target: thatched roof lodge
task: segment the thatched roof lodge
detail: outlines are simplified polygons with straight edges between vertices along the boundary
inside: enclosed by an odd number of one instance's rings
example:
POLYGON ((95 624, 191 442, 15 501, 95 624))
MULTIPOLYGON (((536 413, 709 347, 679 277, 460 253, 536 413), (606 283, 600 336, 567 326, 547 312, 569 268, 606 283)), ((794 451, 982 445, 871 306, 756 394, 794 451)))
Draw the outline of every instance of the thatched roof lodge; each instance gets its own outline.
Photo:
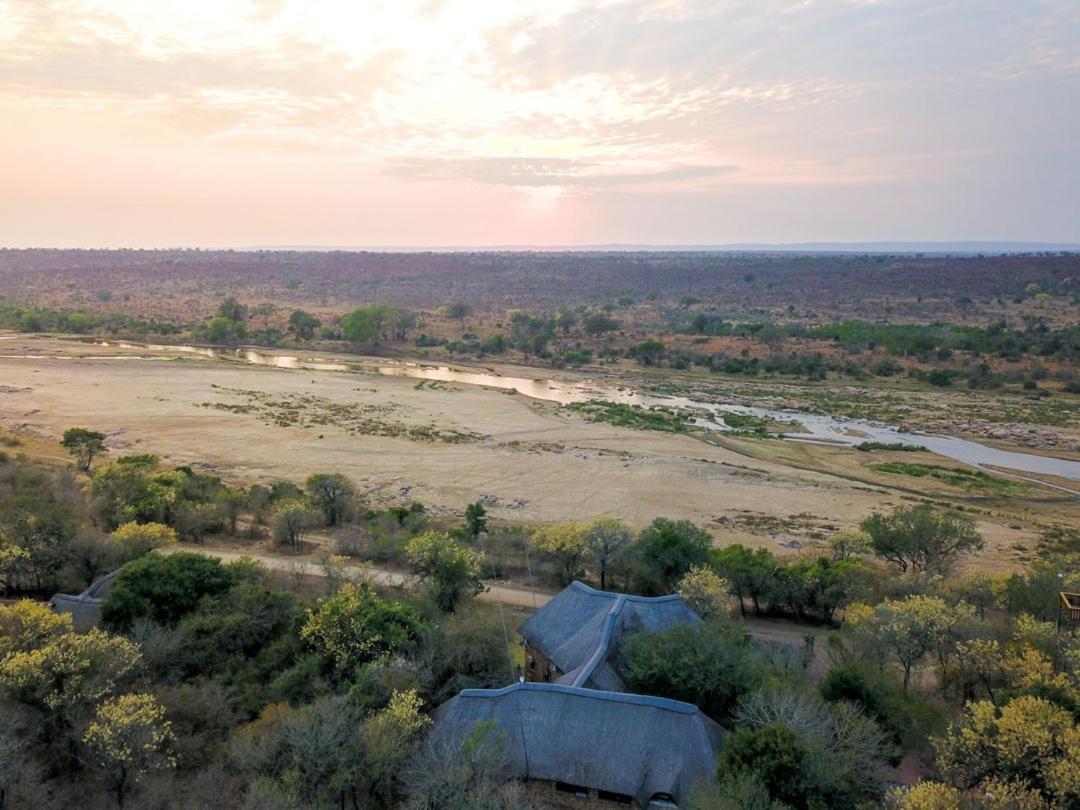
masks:
POLYGON ((466 737, 479 723, 493 721, 504 742, 504 754, 509 772, 518 778, 546 782, 556 793, 644 808, 682 807, 696 784, 714 777, 717 752, 722 745, 724 730, 695 706, 675 700, 553 684, 521 683, 495 690, 466 689, 437 710, 435 736, 466 737))
POLYGON ((612 662, 623 636, 642 631, 661 631, 684 623, 697 624, 702 620, 676 595, 653 598, 605 592, 574 581, 521 626, 527 654, 526 682, 499 689, 467 689, 436 710, 435 739, 462 739, 481 723, 492 722, 504 746, 504 757, 511 775, 534 782, 534 789, 546 791, 547 803, 561 807, 617 805, 654 809, 683 807, 696 783, 712 780, 725 731, 693 705, 660 697, 627 694, 612 662))
POLYGON ((95 581, 81 594, 75 595, 58 593, 53 595, 49 601, 55 612, 71 614, 73 627, 76 632, 86 632, 100 624, 102 605, 110 590, 113 582, 120 569, 104 576, 95 581))
POLYGON ((682 624, 699 624, 702 619, 677 595, 646 597, 601 591, 575 581, 557 595, 520 627, 519 631, 526 643, 528 669, 525 679, 619 691, 626 689, 609 661, 623 636, 638 632, 657 632, 682 624))

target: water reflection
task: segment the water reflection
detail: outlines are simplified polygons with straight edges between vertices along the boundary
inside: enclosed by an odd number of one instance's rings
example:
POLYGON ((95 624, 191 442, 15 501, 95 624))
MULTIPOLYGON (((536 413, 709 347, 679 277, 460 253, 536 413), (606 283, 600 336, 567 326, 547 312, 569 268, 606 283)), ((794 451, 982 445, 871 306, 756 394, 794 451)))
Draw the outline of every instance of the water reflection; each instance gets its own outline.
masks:
POLYGON ((503 390, 513 390, 528 397, 564 405, 592 400, 599 400, 635 406, 672 408, 693 412, 696 425, 716 431, 730 430, 723 418, 724 413, 752 415, 792 427, 780 435, 790 439, 853 446, 866 441, 922 445, 932 452, 970 465, 999 467, 1020 472, 1050 475, 1080 481, 1080 462, 1045 456, 1003 450, 958 437, 906 432, 886 424, 810 413, 706 402, 685 397, 652 395, 594 382, 561 382, 553 379, 513 377, 487 372, 470 371, 443 365, 404 363, 390 365, 358 360, 331 360, 245 348, 227 348, 97 341, 94 345, 160 353, 186 353, 268 367, 325 371, 373 373, 382 375, 479 386, 503 390))

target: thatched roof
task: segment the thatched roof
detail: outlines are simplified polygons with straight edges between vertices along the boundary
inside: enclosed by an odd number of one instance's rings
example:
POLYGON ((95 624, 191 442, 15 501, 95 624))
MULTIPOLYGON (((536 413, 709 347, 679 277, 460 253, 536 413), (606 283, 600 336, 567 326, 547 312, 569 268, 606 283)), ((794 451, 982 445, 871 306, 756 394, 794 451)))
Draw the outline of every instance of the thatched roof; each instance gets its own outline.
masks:
POLYGON ((520 632, 527 642, 537 648, 565 674, 557 682, 574 686, 586 686, 619 691, 624 687, 609 659, 624 635, 640 631, 659 631, 684 623, 699 624, 701 618, 677 595, 651 598, 600 591, 579 582, 574 582, 557 595, 521 626, 520 632))
POLYGON ((669 794, 682 807, 695 784, 713 778, 716 767, 716 755, 723 742, 724 730, 693 705, 668 699, 551 684, 521 683, 495 690, 467 689, 438 709, 433 735, 461 738, 482 722, 492 721, 503 738, 508 769, 515 777, 555 781, 633 796, 643 808, 656 794, 669 794))
POLYGON ((69 613, 72 617, 73 627, 76 632, 86 632, 99 624, 101 619, 101 607, 119 571, 114 571, 93 582, 85 591, 78 595, 62 594, 58 593, 52 596, 50 603, 56 613, 69 613))

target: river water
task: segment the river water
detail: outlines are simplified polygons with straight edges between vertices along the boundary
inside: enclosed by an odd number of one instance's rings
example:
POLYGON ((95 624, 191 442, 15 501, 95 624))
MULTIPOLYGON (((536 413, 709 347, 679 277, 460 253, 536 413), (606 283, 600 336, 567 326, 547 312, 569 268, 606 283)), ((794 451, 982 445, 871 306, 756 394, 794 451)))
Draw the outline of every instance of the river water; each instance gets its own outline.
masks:
MULTIPOLYGON (((721 417, 724 412, 751 415, 790 425, 791 429, 780 434, 788 439, 852 446, 869 441, 921 445, 933 453, 971 465, 996 467, 1021 473, 1033 473, 1080 481, 1080 462, 1047 456, 1003 450, 958 437, 907 432, 886 424, 812 413, 708 402, 685 397, 656 395, 591 381, 560 381, 555 379, 515 377, 451 367, 408 362, 381 364, 374 360, 331 359, 280 353, 247 348, 228 348, 94 341, 96 346, 139 350, 159 357, 172 353, 201 355, 212 358, 279 368, 368 373, 511 390, 531 398, 565 405, 594 400, 646 407, 663 407, 691 411, 696 425, 718 431, 730 430, 721 417)), ((114 355, 115 359, 132 355, 114 355)))

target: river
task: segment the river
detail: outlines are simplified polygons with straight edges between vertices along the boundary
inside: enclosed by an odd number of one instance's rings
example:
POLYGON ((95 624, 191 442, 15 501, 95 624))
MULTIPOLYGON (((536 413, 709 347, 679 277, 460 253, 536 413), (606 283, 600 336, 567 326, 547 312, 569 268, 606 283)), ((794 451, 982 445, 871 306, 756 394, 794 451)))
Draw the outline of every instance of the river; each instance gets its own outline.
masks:
MULTIPOLYGON (((147 359, 172 353, 195 354, 211 358, 288 369, 368 373, 511 390, 528 397, 564 405, 594 400, 646 407, 663 407, 691 411, 696 425, 718 431, 730 430, 721 417, 724 412, 752 415, 791 426, 791 430, 780 433, 786 439, 853 446, 866 441, 921 445, 933 453, 974 466, 1000 468, 1017 472, 1048 475, 1080 482, 1080 462, 1048 456, 1004 450, 959 437, 902 431, 896 427, 881 423, 811 413, 707 402, 686 397, 655 395, 593 381, 560 381, 555 379, 505 376, 486 371, 471 371, 449 366, 404 362, 382 364, 375 360, 330 359, 247 348, 229 348, 95 341, 93 345, 104 348, 114 347, 154 353, 138 355, 147 359)), ((131 355, 112 355, 116 359, 127 357, 133 359, 131 355)), ((94 359, 110 358, 104 355, 94 359)))

